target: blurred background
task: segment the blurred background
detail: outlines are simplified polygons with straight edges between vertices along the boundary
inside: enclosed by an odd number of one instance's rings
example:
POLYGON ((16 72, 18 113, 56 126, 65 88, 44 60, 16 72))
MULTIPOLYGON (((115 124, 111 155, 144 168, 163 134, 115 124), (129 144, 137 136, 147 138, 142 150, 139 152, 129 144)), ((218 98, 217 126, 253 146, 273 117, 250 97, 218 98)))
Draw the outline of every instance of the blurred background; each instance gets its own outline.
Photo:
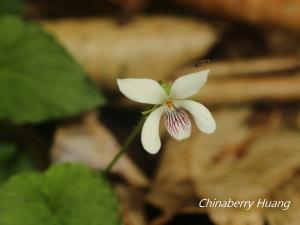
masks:
MULTIPOLYGON (((5 182, 9 177, 25 170, 46 170, 52 163, 69 162, 80 162, 98 170, 104 169, 118 151, 120 144, 125 140, 145 106, 128 101, 117 89, 116 78, 150 78, 166 82, 172 81, 181 75, 210 68, 208 82, 194 98, 207 106, 211 111, 217 123, 217 131, 210 136, 193 129, 191 138, 179 142, 171 138, 161 125, 162 148, 158 155, 150 155, 144 151, 138 137, 126 156, 118 162, 109 178, 121 204, 122 219, 125 225, 181 225, 185 224, 248 225, 298 225, 300 220, 300 24, 300 0, 102 0, 46 0, 8 1, 0 0, 0 12, 17 14, 27 21, 36 23, 61 45, 80 65, 91 86, 77 87, 73 81, 62 81, 63 77, 73 76, 72 70, 62 70, 66 64, 57 64, 60 59, 51 54, 55 50, 47 51, 35 61, 37 75, 31 82, 38 82, 40 91, 32 92, 38 99, 40 105, 28 120, 11 118, 10 105, 18 109, 18 116, 35 107, 35 100, 25 104, 21 96, 26 95, 27 91, 22 92, 22 84, 5 89, 7 73, 8 56, 13 51, 0 45, 0 85, 0 100, 10 96, 7 104, 0 101, 5 112, 0 114, 1 123, 0 130, 1 140, 15 144, 6 144, 0 160, 0 172, 1 182, 5 182), (232 208, 198 208, 198 202, 204 198, 218 199, 255 200, 262 198, 273 200, 291 200, 291 207, 285 211, 279 208, 254 208, 249 211, 232 208), (89 103, 94 95, 89 93, 91 89, 101 90, 101 97, 107 102, 89 103), (40 112, 49 106, 54 110, 49 119, 36 119, 40 112), (55 104, 43 96, 55 96, 62 101, 59 110, 55 111, 55 104), (50 70, 61 77, 54 82, 42 75, 50 70), (79 110, 72 110, 72 103, 86 105, 79 110), (59 82, 59 88, 48 89, 52 81, 51 87, 59 82), (68 107, 70 113, 59 116, 68 107), (43 67, 43 59, 47 60, 47 67, 43 67), (88 93, 85 97, 79 97, 79 93, 88 93), (72 90, 65 95, 62 89, 72 90), (11 94, 18 89, 20 94, 11 94)), ((5 26, 0 21, 0 42, 5 43, 14 38, 6 34, 8 30, 19 32, 19 26, 5 26)), ((33 32, 31 36, 22 36, 21 41, 33 40, 32 46, 37 46, 39 52, 44 52, 44 45, 35 44, 34 28, 30 28, 33 32)), ((26 57, 15 59, 13 65, 23 65, 26 57)), ((23 56, 31 57, 29 44, 23 56)), ((24 53, 14 53, 16 57, 24 53)))

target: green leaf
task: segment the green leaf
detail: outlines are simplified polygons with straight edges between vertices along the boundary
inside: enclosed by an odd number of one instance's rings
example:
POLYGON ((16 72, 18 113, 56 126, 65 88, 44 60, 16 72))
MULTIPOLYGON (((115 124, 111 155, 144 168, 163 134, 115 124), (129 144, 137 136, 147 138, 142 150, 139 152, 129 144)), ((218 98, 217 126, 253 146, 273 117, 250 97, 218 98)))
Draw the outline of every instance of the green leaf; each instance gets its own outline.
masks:
POLYGON ((25 149, 21 149, 16 145, 12 143, 0 143, 0 183, 4 182, 5 181, 11 176, 15 174, 34 169, 33 164, 29 156, 27 151, 25 149))
POLYGON ((13 177, 0 188, 0 224, 3 225, 90 225, 121 225, 117 199, 108 182, 101 176, 83 166, 66 164, 52 167, 45 174, 29 173, 13 177))
POLYGON ((18 123, 23 123, 27 122, 34 123, 56 118, 71 116, 94 108, 103 103, 104 99, 95 86, 87 77, 82 69, 64 49, 57 43, 53 37, 49 35, 37 25, 23 20, 14 16, 2 16, 0 19, 0 103, 0 120, 9 120, 18 123))
POLYGON ((0 13, 20 13, 22 11, 23 7, 23 0, 0 0, 0 13))

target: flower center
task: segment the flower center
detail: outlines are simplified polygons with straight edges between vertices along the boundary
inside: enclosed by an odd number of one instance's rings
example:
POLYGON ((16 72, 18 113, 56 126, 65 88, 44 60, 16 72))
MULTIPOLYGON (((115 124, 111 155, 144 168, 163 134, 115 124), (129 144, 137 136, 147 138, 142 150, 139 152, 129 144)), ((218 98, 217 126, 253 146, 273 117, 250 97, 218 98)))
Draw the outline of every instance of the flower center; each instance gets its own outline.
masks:
POLYGON ((174 104, 172 99, 168 99, 166 102, 166 104, 170 110, 174 109, 174 107, 175 109, 174 104))

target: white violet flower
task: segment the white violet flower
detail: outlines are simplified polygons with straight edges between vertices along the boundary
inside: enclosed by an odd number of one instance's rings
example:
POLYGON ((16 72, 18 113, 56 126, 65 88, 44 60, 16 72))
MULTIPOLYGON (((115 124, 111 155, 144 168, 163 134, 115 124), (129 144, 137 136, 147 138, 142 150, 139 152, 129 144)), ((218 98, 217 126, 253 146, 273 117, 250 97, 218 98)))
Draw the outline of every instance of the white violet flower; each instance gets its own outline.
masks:
POLYGON ((193 116, 197 126, 202 132, 210 134, 214 132, 216 128, 216 124, 214 119, 208 109, 200 103, 185 98, 191 97, 196 94, 206 83, 209 70, 205 70, 180 77, 176 79, 172 86, 164 84, 160 85, 157 81, 150 79, 136 79, 132 78, 126 79, 117 79, 117 83, 121 92, 127 97, 132 100, 141 103, 152 104, 156 105, 155 109, 148 116, 143 126, 141 137, 142 144, 145 150, 150 153, 153 154, 157 153, 161 147, 161 143, 159 133, 159 126, 161 117, 163 116, 165 125, 170 135, 178 140, 187 139, 191 133, 191 122, 187 111, 193 116))

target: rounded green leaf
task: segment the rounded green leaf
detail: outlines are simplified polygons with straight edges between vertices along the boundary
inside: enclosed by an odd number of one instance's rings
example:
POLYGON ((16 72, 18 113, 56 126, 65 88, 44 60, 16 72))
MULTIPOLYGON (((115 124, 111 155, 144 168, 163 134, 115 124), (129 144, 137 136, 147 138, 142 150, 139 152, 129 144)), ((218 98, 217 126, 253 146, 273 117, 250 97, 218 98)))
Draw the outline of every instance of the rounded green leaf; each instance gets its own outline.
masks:
POLYGON ((11 176, 21 172, 32 170, 34 168, 28 149, 19 146, 13 143, 7 142, 0 142, 0 183, 4 182, 5 181, 11 176))
POLYGON ((33 123, 55 118, 59 118, 74 115, 81 112, 89 110, 103 103, 103 97, 98 91, 95 85, 88 79, 83 70, 63 48, 57 43, 55 39, 44 31, 36 24, 24 21, 16 16, 7 16, 0 16, 0 106, 0 120, 9 120, 18 123, 30 122, 33 123))
POLYGON ((83 166, 66 164, 64 165, 58 165, 51 168, 44 174, 30 173, 14 176, 0 188, 0 224, 3 225, 67 225, 117 225, 121 224, 117 200, 115 195, 106 179, 83 166))
POLYGON ((23 8, 23 0, 0 0, 0 13, 21 13, 21 12, 23 8))

